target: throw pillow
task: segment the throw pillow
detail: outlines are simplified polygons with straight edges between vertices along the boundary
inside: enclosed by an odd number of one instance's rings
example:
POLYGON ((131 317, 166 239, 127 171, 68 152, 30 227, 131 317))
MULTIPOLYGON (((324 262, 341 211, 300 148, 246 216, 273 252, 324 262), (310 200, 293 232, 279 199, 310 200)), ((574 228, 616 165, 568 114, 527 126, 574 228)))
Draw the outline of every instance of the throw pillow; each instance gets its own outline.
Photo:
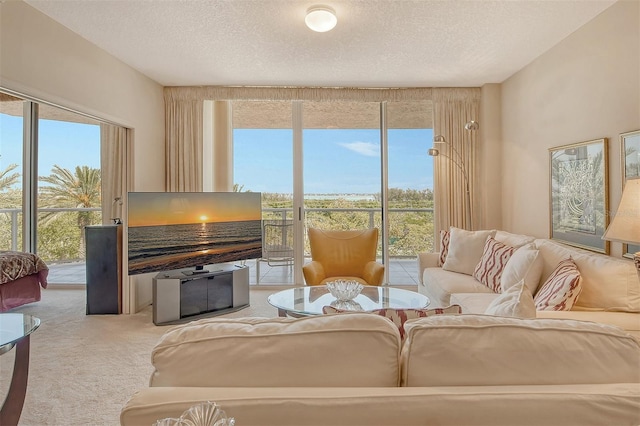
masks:
MULTIPOLYGON (((405 335, 404 328, 404 323, 408 320, 418 318, 444 314, 461 314, 462 311, 460 305, 452 305, 445 308, 423 309, 400 309, 386 308, 367 311, 369 313, 380 315, 390 320, 398 327, 402 339, 405 335)), ((331 306, 323 306, 323 314, 340 313, 348 313, 353 311, 339 309, 331 306)))
POLYGON ((511 286, 490 303, 484 313, 490 315, 509 317, 528 318, 536 318, 536 307, 532 296, 525 284, 525 280, 523 279, 511 286))
POLYGON ((450 227, 450 236, 449 247, 446 259, 442 267, 445 270, 472 275, 483 254, 485 243, 488 237, 494 237, 496 230, 469 231, 453 227, 450 227))
POLYGON ((506 245, 517 248, 519 248, 523 246, 534 242, 535 237, 521 234, 515 234, 505 231, 497 230, 495 237, 495 239, 506 245))
POLYGON ((570 258, 560 261, 555 269, 542 286, 534 298, 536 309, 540 311, 562 311, 571 310, 582 290, 582 278, 578 269, 572 258, 570 258))
POLYGON ((448 252, 450 236, 450 232, 447 230, 440 230, 440 252, 438 260, 438 267, 442 267, 445 262, 448 252))
POLYGON ((473 275, 478 281, 496 293, 501 292, 501 275, 508 261, 516 249, 500 242, 489 236, 485 243, 483 254, 480 261, 475 268, 473 275))
POLYGON ((536 249, 534 244, 528 244, 516 250, 509 259, 502 273, 500 284, 501 286, 501 292, 504 292, 510 287, 516 284, 520 281, 524 279, 524 285, 532 295, 535 295, 539 286, 544 264, 542 257, 538 249, 536 249))

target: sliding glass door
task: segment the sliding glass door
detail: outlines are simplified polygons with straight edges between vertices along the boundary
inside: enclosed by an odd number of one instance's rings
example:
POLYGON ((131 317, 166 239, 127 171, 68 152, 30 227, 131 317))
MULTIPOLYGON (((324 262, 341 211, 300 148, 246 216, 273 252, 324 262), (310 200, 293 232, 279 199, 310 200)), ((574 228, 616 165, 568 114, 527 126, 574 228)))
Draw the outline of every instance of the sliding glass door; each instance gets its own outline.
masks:
POLYGON ((426 153, 432 142, 431 102, 404 102, 390 103, 343 101, 337 102, 303 102, 235 101, 233 105, 233 158, 234 190, 262 192, 265 223, 277 220, 284 227, 276 237, 265 235, 265 248, 289 250, 282 265, 268 263, 269 254, 256 264, 256 278, 251 281, 255 284, 304 284, 300 268, 311 259, 305 230, 309 227, 329 229, 361 229, 375 227, 380 230, 378 260, 386 264, 385 284, 417 285, 416 253, 433 248, 433 171, 431 158, 426 153), (288 254, 293 254, 295 264, 291 269, 288 254))
POLYGON ((262 192, 263 222, 263 256, 255 262, 255 267, 250 279, 251 284, 294 284, 294 237, 293 214, 293 151, 292 106, 291 102, 249 102, 235 101, 233 105, 233 163, 234 191, 262 192))
POLYGON ((403 285, 417 284, 417 274, 416 254, 423 251, 433 251, 433 160, 427 153, 432 144, 433 138, 431 102, 390 102, 386 103, 387 143, 387 156, 386 167, 387 171, 386 208, 386 243, 389 262, 387 266, 389 283, 403 285))
POLYGON ((24 217, 22 209, 22 171, 24 118, 23 117, 23 100, 0 92, 0 222, 0 231, 5 238, 0 239, 0 250, 21 251, 23 246, 23 236, 21 231, 24 217))
MULTIPOLYGON (((374 227, 381 231, 382 218, 381 189, 381 153, 380 104, 376 102, 304 102, 302 112, 303 196, 304 228, 314 227, 322 229, 341 230, 364 229, 374 227)), ((308 241, 305 234, 304 249, 305 260, 310 258, 308 241)), ((380 232, 378 255, 382 256, 382 233, 380 232)))
MULTIPOLYGON (((97 121, 47 105, 40 105, 38 124, 38 185, 37 194, 38 215, 37 228, 38 254, 61 270, 72 271, 75 265, 75 271, 81 271, 84 267, 85 252, 84 227, 102 223, 101 206, 100 125, 97 121)), ((52 280, 67 284, 84 283, 78 275, 72 279, 71 274, 53 273, 52 280)))
POLYGON ((48 104, 23 99, 0 92, 0 229, 8 237, 0 245, 0 249, 36 252, 50 268, 48 279, 49 284, 82 284, 86 283, 84 235, 84 227, 102 223, 101 206, 102 188, 101 155, 101 122, 90 117, 48 104))

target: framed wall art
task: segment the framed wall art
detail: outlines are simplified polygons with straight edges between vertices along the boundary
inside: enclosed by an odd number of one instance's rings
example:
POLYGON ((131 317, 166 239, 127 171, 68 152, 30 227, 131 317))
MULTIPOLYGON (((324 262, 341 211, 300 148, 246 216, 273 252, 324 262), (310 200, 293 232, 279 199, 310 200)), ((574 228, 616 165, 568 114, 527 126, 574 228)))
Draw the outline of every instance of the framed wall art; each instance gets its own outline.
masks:
MULTIPOLYGON (((622 177, 622 187, 624 188, 626 181, 630 178, 640 177, 640 130, 620 134, 622 165, 621 163, 622 177)), ((633 258, 633 254, 640 251, 640 246, 636 245, 631 245, 623 244, 623 256, 633 258)))
POLYGON ((601 240, 608 224, 608 142, 606 138, 595 140, 562 146, 550 149, 550 238, 563 243, 602 253, 609 254, 609 241, 601 240))

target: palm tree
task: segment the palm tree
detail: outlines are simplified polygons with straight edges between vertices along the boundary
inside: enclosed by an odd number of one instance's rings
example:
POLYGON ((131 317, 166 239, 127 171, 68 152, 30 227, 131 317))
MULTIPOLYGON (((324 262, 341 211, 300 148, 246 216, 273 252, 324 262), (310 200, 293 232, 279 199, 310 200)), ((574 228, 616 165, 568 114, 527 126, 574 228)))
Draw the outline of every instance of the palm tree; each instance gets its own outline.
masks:
POLYGON ((19 166, 16 164, 10 164, 5 170, 0 172, 0 193, 5 191, 18 182, 20 175, 21 174, 17 173, 8 174, 19 166))
MULTIPOLYGON (((66 169, 54 164, 51 175, 41 177, 38 179, 51 185, 41 186, 39 190, 43 195, 42 200, 43 205, 47 207, 61 207, 84 208, 99 207, 101 204, 101 183, 100 170, 84 166, 76 166, 74 173, 66 169)), ((85 243, 83 228, 92 223, 91 216, 91 212, 85 211, 78 212, 77 224, 80 230, 81 238, 81 252, 84 252, 85 243)), ((50 220, 60 213, 54 212, 42 218, 44 220, 50 220)))
POLYGON ((15 201, 18 198, 14 195, 16 190, 12 190, 12 186, 18 183, 20 177, 20 173, 10 173, 14 170, 19 166, 16 164, 10 164, 4 171, 0 171, 0 207, 6 208, 9 207, 14 207, 15 201))

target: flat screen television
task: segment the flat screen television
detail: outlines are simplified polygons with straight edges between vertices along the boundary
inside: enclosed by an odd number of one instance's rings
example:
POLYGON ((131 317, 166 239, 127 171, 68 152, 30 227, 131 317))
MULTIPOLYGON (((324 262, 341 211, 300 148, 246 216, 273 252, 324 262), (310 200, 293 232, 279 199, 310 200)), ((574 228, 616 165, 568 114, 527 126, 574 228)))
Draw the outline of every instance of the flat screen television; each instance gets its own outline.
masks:
POLYGON ((128 275, 188 268, 194 268, 184 274, 194 274, 208 272, 203 266, 262 257, 262 226, 261 193, 245 192, 129 192, 128 197, 127 229, 128 233, 128 275))

